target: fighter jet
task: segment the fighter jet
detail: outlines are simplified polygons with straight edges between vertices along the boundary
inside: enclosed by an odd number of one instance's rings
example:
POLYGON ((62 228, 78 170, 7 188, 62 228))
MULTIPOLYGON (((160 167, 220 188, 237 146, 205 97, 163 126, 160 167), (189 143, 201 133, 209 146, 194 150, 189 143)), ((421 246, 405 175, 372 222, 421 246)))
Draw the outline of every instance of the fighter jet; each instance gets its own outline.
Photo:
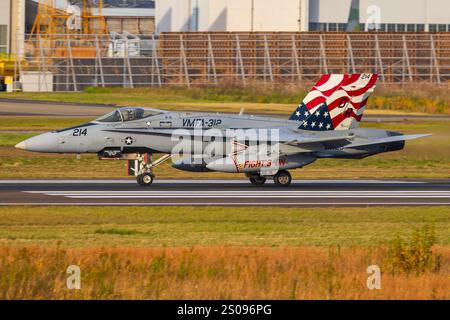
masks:
POLYGON ((139 107, 128 107, 119 109, 88 123, 38 135, 17 144, 16 148, 37 152, 56 153, 91 153, 98 154, 99 159, 119 159, 128 161, 128 174, 136 177, 140 186, 150 186, 155 179, 154 168, 168 159, 172 159, 172 166, 180 170, 200 172, 215 171, 245 174, 253 185, 261 186, 269 179, 273 179, 276 185, 289 186, 292 178, 288 170, 303 167, 323 158, 359 159, 385 152, 404 149, 405 141, 427 136, 423 134, 405 135, 392 131, 358 128, 369 97, 374 90, 378 78, 376 74, 328 74, 321 77, 288 119, 247 115, 242 112, 238 114, 179 112, 139 107), (155 154, 163 154, 157 161, 152 158, 155 154))

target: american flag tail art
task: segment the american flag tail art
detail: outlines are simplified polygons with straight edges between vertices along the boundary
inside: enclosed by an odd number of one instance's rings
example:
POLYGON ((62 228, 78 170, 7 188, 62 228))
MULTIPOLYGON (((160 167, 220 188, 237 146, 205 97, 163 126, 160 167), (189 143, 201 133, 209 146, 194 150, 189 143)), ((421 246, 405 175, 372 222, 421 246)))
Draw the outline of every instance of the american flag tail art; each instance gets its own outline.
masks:
POLYGON ((374 90, 378 78, 377 74, 366 73, 362 74, 331 74, 323 75, 306 96, 289 119, 299 121, 299 129, 317 131, 340 130, 346 130, 357 127, 361 119, 370 95, 374 90))

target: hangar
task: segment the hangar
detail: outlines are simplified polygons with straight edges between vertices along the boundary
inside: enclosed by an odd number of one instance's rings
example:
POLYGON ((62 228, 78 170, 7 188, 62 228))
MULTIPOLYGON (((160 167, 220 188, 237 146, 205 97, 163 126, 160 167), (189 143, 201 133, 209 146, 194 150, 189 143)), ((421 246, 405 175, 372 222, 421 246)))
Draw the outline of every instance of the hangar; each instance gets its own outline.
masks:
POLYGON ((216 31, 290 31, 356 31, 346 29, 350 20, 356 19, 358 29, 362 31, 374 30, 392 32, 450 31, 450 20, 448 14, 450 10, 450 2, 445 0, 310 0, 216 0, 212 1, 204 0, 166 0, 156 2, 156 25, 157 32, 176 32, 197 31, 201 32, 216 31))

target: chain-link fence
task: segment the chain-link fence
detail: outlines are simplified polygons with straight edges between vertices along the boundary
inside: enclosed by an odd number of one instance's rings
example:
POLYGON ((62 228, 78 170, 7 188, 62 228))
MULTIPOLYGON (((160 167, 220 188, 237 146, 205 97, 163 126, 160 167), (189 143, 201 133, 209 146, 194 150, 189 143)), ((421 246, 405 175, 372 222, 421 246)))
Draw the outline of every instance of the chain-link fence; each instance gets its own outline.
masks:
POLYGON ((359 73, 374 72, 380 74, 380 81, 388 84, 427 83, 441 84, 450 79, 450 33, 300 33, 215 33, 208 33, 163 33, 157 38, 153 35, 137 37, 131 34, 112 34, 108 36, 90 35, 65 35, 26 37, 23 57, 17 60, 15 72, 19 85, 26 91, 78 91, 91 86, 108 87, 112 86, 129 87, 141 87, 171 85, 215 85, 232 82, 242 84, 257 82, 309 84, 325 73, 359 73))

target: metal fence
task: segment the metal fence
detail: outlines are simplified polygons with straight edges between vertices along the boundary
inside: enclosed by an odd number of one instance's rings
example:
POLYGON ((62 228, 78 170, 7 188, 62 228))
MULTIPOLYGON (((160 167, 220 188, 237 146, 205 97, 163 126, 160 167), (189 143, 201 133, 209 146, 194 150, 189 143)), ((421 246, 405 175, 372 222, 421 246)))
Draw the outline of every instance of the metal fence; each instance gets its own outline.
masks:
POLYGON ((59 35, 51 37, 27 37, 23 57, 16 62, 15 74, 23 89, 29 91, 78 91, 90 86, 108 87, 112 86, 131 87, 141 87, 171 85, 217 85, 225 82, 244 84, 258 82, 309 84, 325 73, 339 73, 374 72, 380 74, 380 80, 386 84, 427 83, 442 84, 450 79, 450 33, 299 33, 163 33, 157 38, 153 35, 135 37, 130 34, 105 36, 91 35, 78 36, 70 35, 59 35))

